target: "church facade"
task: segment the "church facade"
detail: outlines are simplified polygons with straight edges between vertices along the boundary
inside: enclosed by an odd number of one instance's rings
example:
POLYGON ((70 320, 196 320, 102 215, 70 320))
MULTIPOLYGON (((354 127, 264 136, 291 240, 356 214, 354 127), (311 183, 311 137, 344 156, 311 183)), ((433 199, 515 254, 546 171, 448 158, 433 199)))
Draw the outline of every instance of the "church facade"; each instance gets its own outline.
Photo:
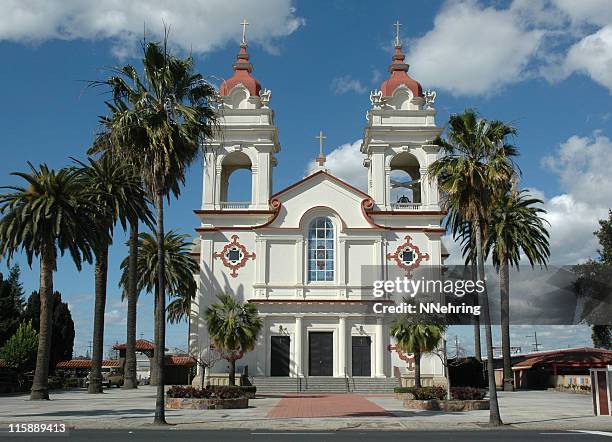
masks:
MULTIPOLYGON (((409 76, 400 42, 397 38, 388 78, 371 96, 361 151, 368 189, 360 190, 336 177, 326 167, 322 148, 314 171, 285 189, 272 193, 273 171, 281 148, 270 103, 272 94, 253 77, 246 42, 242 42, 231 78, 223 82, 219 91, 219 136, 205 145, 202 207, 195 211, 201 222, 192 254, 199 260, 198 291, 190 316, 190 352, 200 354, 211 346, 203 313, 221 292, 256 305, 264 324, 255 349, 236 362, 238 366, 247 366, 250 376, 345 376, 388 377, 409 374, 413 367, 411 357, 397 350, 389 333, 390 318, 375 314, 371 281, 364 277, 364 269, 374 272, 376 278, 384 279, 392 268, 408 274, 417 266, 442 265, 447 254, 441 240, 444 230, 441 225, 444 214, 439 205, 437 183, 427 178, 427 168, 437 157, 439 149, 432 141, 442 132, 435 122, 434 92, 423 92, 420 84, 409 76), (241 168, 251 172, 251 200, 246 202, 228 202, 228 185, 231 174, 241 168)), ((437 356, 425 355, 422 361, 423 376, 440 377, 444 375, 443 365, 437 356)), ((218 363, 212 372, 225 372, 225 364, 218 363)))

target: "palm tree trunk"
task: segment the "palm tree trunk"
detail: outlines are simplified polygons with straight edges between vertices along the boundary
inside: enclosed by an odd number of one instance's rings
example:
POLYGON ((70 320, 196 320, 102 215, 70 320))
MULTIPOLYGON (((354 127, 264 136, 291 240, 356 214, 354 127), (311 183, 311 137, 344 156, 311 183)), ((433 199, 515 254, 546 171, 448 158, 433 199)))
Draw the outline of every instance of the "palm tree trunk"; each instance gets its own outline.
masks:
POLYGON ((229 362, 230 362, 229 384, 230 385, 235 386, 236 384, 235 380, 236 364, 236 360, 233 358, 231 358, 229 362))
MULTIPOLYGON (((481 344, 480 321, 480 317, 474 314, 474 349, 475 357, 478 361, 482 361, 481 344)), ((472 262, 471 264, 472 280, 475 281, 477 280, 477 266, 476 262, 472 262)))
MULTIPOLYGON (((154 349, 153 357, 151 358, 150 371, 150 385, 158 385, 158 374, 157 351, 158 350, 154 349)), ((158 306, 159 290, 158 284, 156 281, 154 291, 154 322, 156 325, 156 318, 158 306)), ((154 329, 154 343, 157 343, 159 339, 159 329, 155 324, 154 329)))
POLYGON ((127 332, 124 381, 123 388, 128 389, 137 388, 136 357, 136 340, 137 306, 138 295, 137 286, 137 269, 138 247, 138 222, 137 220, 130 223, 128 270, 127 314, 127 332))
POLYGON ((415 386, 416 388, 420 388, 422 387, 421 380, 421 352, 417 350, 417 351, 414 352, 415 366, 415 386))
POLYGON ((36 366, 30 398, 32 400, 49 400, 48 383, 49 364, 52 334, 52 307, 53 281, 53 273, 55 258, 53 250, 46 249, 41 252, 40 267, 40 285, 39 292, 40 302, 39 333, 36 366))
POLYGON ((156 229, 158 246, 158 276, 159 294, 156 309, 156 326, 158 330, 158 339, 156 340, 155 347, 157 366, 157 372, 158 378, 154 424, 162 425, 167 423, 165 419, 165 411, 164 396, 165 392, 164 379, 165 338, 165 264, 163 210, 163 195, 161 191, 157 191, 155 198, 157 217, 156 229))
POLYGON ((92 361, 88 390, 89 394, 103 393, 102 378, 102 367, 104 336, 104 319, 106 299, 107 274, 108 264, 108 246, 102 246, 96 255, 95 270, 95 304, 94 313, 93 336, 92 361))
POLYGON ((512 368, 510 346, 509 306, 509 265, 508 256, 504 255, 500 261, 499 272, 500 277, 501 319, 502 352, 503 360, 503 385, 504 391, 514 391, 512 368))
POLYGON ((493 426, 498 426, 503 425, 500 415, 497 394, 495 379, 493 355, 492 330, 490 316, 488 297, 486 287, 484 263, 483 244, 481 223, 478 215, 474 221, 474 230, 476 234, 476 240, 479 278, 483 283, 484 289, 480 295, 482 312, 484 321, 487 358, 487 369, 489 393, 490 409, 489 424, 493 426))

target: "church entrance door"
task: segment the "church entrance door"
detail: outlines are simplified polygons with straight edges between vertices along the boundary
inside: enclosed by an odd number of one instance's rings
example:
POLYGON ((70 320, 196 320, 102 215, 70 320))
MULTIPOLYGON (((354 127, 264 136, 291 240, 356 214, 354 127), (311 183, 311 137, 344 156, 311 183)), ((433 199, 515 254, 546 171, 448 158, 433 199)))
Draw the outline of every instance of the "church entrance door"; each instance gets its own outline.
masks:
POLYGON ((368 336, 352 336, 352 376, 371 376, 371 338, 368 336))
POLYGON ((309 376, 333 376, 333 332, 309 332, 309 376))
POLYGON ((271 365, 270 376, 289 376, 290 372, 290 336, 271 336, 271 365))

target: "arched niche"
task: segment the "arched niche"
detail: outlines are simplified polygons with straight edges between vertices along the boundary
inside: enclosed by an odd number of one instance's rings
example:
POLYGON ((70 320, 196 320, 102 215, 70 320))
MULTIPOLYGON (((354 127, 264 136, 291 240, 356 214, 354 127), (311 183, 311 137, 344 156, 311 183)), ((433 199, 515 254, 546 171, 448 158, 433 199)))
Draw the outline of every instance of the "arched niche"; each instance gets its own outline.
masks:
POLYGON ((422 186, 420 168, 420 164, 416 156, 409 152, 401 152, 392 157, 389 166, 390 170, 389 191, 390 202, 404 204, 418 204, 422 203, 422 186))
POLYGON ((404 85, 400 85, 394 90, 392 97, 388 98, 387 104, 396 110, 405 110, 416 109, 417 107, 412 103, 413 95, 412 91, 404 85))

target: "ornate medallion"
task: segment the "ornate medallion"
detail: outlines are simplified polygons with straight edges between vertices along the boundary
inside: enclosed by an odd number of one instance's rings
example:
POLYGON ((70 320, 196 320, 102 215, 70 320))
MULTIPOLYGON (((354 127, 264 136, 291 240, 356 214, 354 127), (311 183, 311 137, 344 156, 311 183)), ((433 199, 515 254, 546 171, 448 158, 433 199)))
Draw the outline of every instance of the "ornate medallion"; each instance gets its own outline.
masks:
POLYGON ((398 266, 406 271, 406 276, 411 277, 412 275, 412 270, 416 269, 420 264, 422 260, 429 260, 429 255, 426 253, 421 253, 420 249, 416 245, 412 244, 410 236, 406 236, 403 244, 399 245, 393 254, 389 253, 387 255, 387 260, 394 260, 398 266))
POLYGON ((244 267, 249 258, 254 260, 256 257, 255 253, 251 253, 247 251, 246 247, 238 242, 238 235, 232 235, 232 241, 224 246, 221 252, 216 252, 212 255, 216 258, 220 258, 224 266, 231 269, 230 275, 233 277, 237 277, 237 273, 238 269, 244 267))

